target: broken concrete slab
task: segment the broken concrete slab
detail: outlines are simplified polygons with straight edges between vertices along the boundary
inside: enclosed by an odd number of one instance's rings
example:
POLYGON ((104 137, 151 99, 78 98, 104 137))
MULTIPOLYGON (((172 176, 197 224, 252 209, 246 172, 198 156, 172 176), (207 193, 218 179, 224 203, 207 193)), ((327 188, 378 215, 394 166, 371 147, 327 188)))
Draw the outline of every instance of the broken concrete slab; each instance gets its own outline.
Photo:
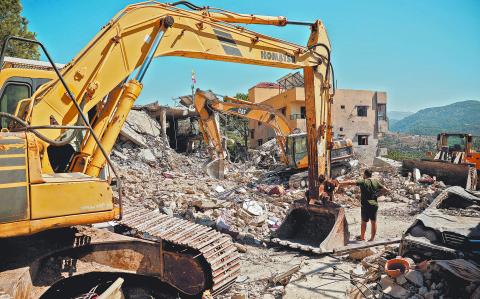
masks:
POLYGON ((364 249, 359 249, 351 251, 349 254, 349 258, 359 261, 367 257, 375 254, 379 251, 374 248, 362 248, 364 249))
POLYGON ((423 276, 421 272, 416 270, 411 270, 405 274, 405 278, 412 283, 419 287, 422 287, 424 282, 423 280, 423 276))
POLYGON ((374 167, 383 168, 390 168, 399 169, 402 167, 402 163, 398 161, 384 157, 378 156, 376 157, 375 157, 373 161, 373 165, 374 167))
POLYGON ((402 274, 395 278, 395 282, 400 285, 405 285, 403 284, 407 283, 407 278, 406 280, 405 275, 402 274))
POLYGON ((393 297, 396 298, 400 299, 407 298, 409 294, 409 291, 396 283, 391 278, 386 275, 382 275, 382 277, 380 281, 380 285, 383 293, 393 297))
POLYGON ((120 134, 121 136, 137 145, 141 146, 142 147, 147 147, 145 138, 141 135, 137 133, 132 129, 128 126, 124 126, 121 130, 120 134))
POLYGON ((136 132, 140 134, 147 134, 151 136, 159 136, 161 131, 159 123, 154 119, 147 114, 146 112, 137 110, 131 110, 126 119, 125 126, 129 127, 136 132))
POLYGON ((147 148, 148 149, 141 149, 139 152, 139 156, 143 161, 148 162, 154 162, 156 161, 156 157, 155 156, 151 150, 147 148))

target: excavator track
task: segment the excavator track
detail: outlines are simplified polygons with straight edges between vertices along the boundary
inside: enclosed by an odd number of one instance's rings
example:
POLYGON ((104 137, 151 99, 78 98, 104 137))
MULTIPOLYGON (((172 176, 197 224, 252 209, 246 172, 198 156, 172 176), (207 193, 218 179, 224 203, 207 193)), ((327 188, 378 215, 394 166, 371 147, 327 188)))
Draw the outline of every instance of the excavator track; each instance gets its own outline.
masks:
POLYGON ((123 216, 120 224, 132 230, 134 236, 146 240, 165 243, 169 246, 178 246, 182 248, 182 252, 189 250, 197 253, 191 257, 208 265, 206 274, 209 279, 210 286, 206 286, 212 295, 218 295, 232 286, 235 282, 240 272, 240 256, 230 236, 221 233, 209 227, 201 225, 182 219, 174 217, 140 207, 125 206, 123 209, 123 216))

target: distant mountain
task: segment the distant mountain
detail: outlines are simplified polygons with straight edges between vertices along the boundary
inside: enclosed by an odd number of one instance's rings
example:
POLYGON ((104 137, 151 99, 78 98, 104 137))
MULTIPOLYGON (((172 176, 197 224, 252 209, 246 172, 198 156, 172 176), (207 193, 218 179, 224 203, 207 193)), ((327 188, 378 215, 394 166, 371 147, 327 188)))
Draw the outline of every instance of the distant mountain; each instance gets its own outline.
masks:
POLYGON ((389 125, 391 126, 400 120, 405 118, 406 117, 411 115, 415 113, 414 112, 396 111, 388 111, 387 113, 389 125))
POLYGON ((480 101, 468 100, 470 101, 463 101, 444 106, 428 108, 424 109, 393 123, 390 123, 390 131, 421 135, 435 135, 441 132, 455 132, 468 133, 476 135, 480 135, 480 101))

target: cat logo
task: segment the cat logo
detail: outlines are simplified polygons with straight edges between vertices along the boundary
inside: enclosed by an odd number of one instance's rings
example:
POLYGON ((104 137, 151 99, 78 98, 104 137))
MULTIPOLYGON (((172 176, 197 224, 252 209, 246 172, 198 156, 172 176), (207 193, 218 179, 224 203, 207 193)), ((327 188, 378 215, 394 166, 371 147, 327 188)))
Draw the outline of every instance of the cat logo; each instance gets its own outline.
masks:
POLYGON ((232 108, 228 110, 231 112, 236 113, 240 115, 246 115, 251 109, 243 107, 238 107, 240 108, 232 108))

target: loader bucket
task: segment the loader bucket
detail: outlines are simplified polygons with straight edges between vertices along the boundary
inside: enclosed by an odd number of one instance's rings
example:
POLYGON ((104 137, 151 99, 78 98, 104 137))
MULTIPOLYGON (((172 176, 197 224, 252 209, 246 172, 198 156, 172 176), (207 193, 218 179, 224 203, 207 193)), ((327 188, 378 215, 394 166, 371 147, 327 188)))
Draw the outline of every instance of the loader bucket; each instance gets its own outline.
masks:
POLYGON ((285 219, 280 226, 275 232, 271 241, 277 244, 304 251, 308 251, 316 253, 325 253, 332 252, 333 249, 347 245, 349 239, 348 224, 345 217, 344 209, 339 205, 332 203, 328 203, 328 205, 307 205, 304 203, 296 203, 291 208, 285 219))
POLYGON ((210 177, 218 179, 224 179, 225 167, 225 163, 224 159, 216 159, 214 160, 209 162, 204 165, 204 168, 206 172, 210 177))

